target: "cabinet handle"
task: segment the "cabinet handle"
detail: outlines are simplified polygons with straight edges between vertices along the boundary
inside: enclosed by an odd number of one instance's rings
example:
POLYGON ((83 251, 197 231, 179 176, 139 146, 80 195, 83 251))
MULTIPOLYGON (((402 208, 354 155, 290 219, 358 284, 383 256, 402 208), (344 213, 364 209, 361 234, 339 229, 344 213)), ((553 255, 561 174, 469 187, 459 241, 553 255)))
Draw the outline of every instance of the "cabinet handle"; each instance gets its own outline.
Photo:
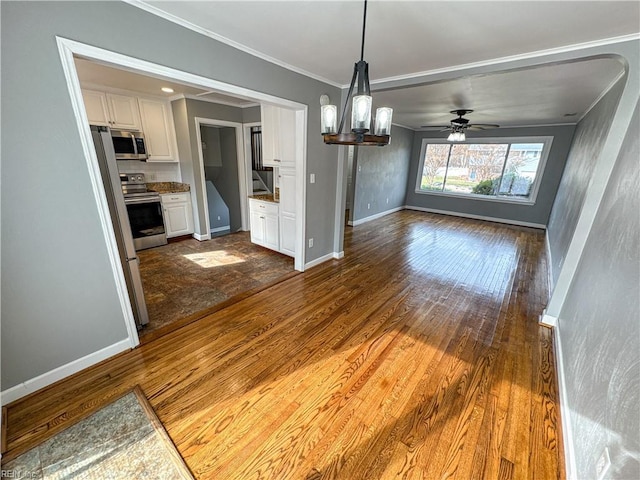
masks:
POLYGON ((279 159, 275 159, 274 157, 274 161, 277 162, 281 162, 281 160, 279 159))

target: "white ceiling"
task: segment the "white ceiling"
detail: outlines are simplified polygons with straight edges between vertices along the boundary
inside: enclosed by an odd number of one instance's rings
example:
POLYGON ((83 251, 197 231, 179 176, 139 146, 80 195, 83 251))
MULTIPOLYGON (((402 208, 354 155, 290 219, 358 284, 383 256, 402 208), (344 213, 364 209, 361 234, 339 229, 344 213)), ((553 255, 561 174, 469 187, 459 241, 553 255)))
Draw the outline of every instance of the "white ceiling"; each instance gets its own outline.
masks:
POLYGON ((116 68, 80 58, 74 58, 76 68, 81 85, 85 88, 91 88, 108 87, 114 89, 127 90, 142 94, 173 99, 183 96, 227 105, 231 105, 243 108, 249 106, 258 105, 251 99, 233 97, 194 85, 189 85, 182 83, 178 83, 171 79, 143 75, 126 70, 116 68), (163 87, 173 88, 174 92, 168 93, 161 91, 163 87))
MULTIPOLYGON (((454 70, 461 66, 514 56, 640 33, 640 1, 392 1, 370 0, 368 4, 365 57, 368 62, 372 84, 396 77, 405 78, 436 70, 454 70)), ((362 28, 363 1, 148 1, 128 0, 132 4, 295 71, 341 86, 347 85, 353 72, 353 64, 359 59, 362 28)), ((492 74, 374 93, 374 105, 393 106, 395 123, 416 129, 423 125, 447 123, 452 116, 447 112, 458 107, 476 110, 469 117, 473 122, 519 125, 574 123, 622 71, 621 64, 609 58, 564 64, 549 65, 534 69, 492 74)), ((158 88, 158 84, 144 86, 130 77, 122 81, 141 89, 158 88)), ((236 101, 227 97, 224 104, 236 101)), ((238 102, 246 106, 250 100, 238 102)))
MULTIPOLYGON (((364 59, 370 64, 370 76, 372 81, 461 65, 636 33, 640 31, 640 1, 593 1, 369 1, 364 59)), ((151 1, 140 2, 249 49, 339 85, 348 85, 352 74, 353 63, 359 59, 363 16, 363 1, 151 1)))

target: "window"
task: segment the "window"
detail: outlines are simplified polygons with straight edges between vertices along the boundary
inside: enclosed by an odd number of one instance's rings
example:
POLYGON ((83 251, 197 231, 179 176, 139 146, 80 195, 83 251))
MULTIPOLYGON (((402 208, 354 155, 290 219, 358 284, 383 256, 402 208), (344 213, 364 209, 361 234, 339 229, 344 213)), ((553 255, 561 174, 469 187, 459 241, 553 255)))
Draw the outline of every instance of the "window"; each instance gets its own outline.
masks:
POLYGON ((475 139, 475 143, 450 143, 443 140, 431 139, 424 139, 421 152, 422 167, 419 172, 416 192, 469 197, 476 199, 525 203, 534 203, 547 156, 553 137, 531 137, 529 138, 497 138, 475 139))

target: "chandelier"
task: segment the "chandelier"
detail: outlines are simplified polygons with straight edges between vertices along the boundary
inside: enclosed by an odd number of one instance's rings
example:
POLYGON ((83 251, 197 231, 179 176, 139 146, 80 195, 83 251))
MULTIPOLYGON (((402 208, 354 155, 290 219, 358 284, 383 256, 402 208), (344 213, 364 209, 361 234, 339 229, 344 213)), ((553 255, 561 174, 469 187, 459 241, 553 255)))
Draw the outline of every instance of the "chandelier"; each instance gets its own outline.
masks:
POLYGON ((328 144, 374 146, 381 146, 388 145, 390 141, 391 125, 393 109, 388 107, 381 107, 376 110, 373 133, 370 133, 372 120, 372 99, 370 91, 368 68, 368 63, 363 60, 364 54, 365 29, 366 24, 367 0, 364 0, 364 13, 362 33, 361 58, 354 66, 354 71, 340 121, 339 127, 337 127, 337 106, 323 103, 321 107, 321 133, 324 138, 324 143, 328 144), (351 132, 345 133, 343 131, 350 99, 352 101, 351 114, 351 132))

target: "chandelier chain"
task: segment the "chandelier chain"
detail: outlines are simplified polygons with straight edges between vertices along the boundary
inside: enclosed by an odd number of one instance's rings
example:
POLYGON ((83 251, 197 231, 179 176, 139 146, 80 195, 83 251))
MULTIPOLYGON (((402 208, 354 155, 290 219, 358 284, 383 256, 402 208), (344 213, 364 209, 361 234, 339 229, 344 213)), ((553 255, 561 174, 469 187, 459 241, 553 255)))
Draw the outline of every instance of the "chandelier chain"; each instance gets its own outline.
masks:
POLYGON ((363 22, 362 35, 361 52, 361 56, 360 61, 364 61, 364 53, 365 37, 366 25, 367 5, 367 0, 365 0, 364 3, 364 11, 363 22))

